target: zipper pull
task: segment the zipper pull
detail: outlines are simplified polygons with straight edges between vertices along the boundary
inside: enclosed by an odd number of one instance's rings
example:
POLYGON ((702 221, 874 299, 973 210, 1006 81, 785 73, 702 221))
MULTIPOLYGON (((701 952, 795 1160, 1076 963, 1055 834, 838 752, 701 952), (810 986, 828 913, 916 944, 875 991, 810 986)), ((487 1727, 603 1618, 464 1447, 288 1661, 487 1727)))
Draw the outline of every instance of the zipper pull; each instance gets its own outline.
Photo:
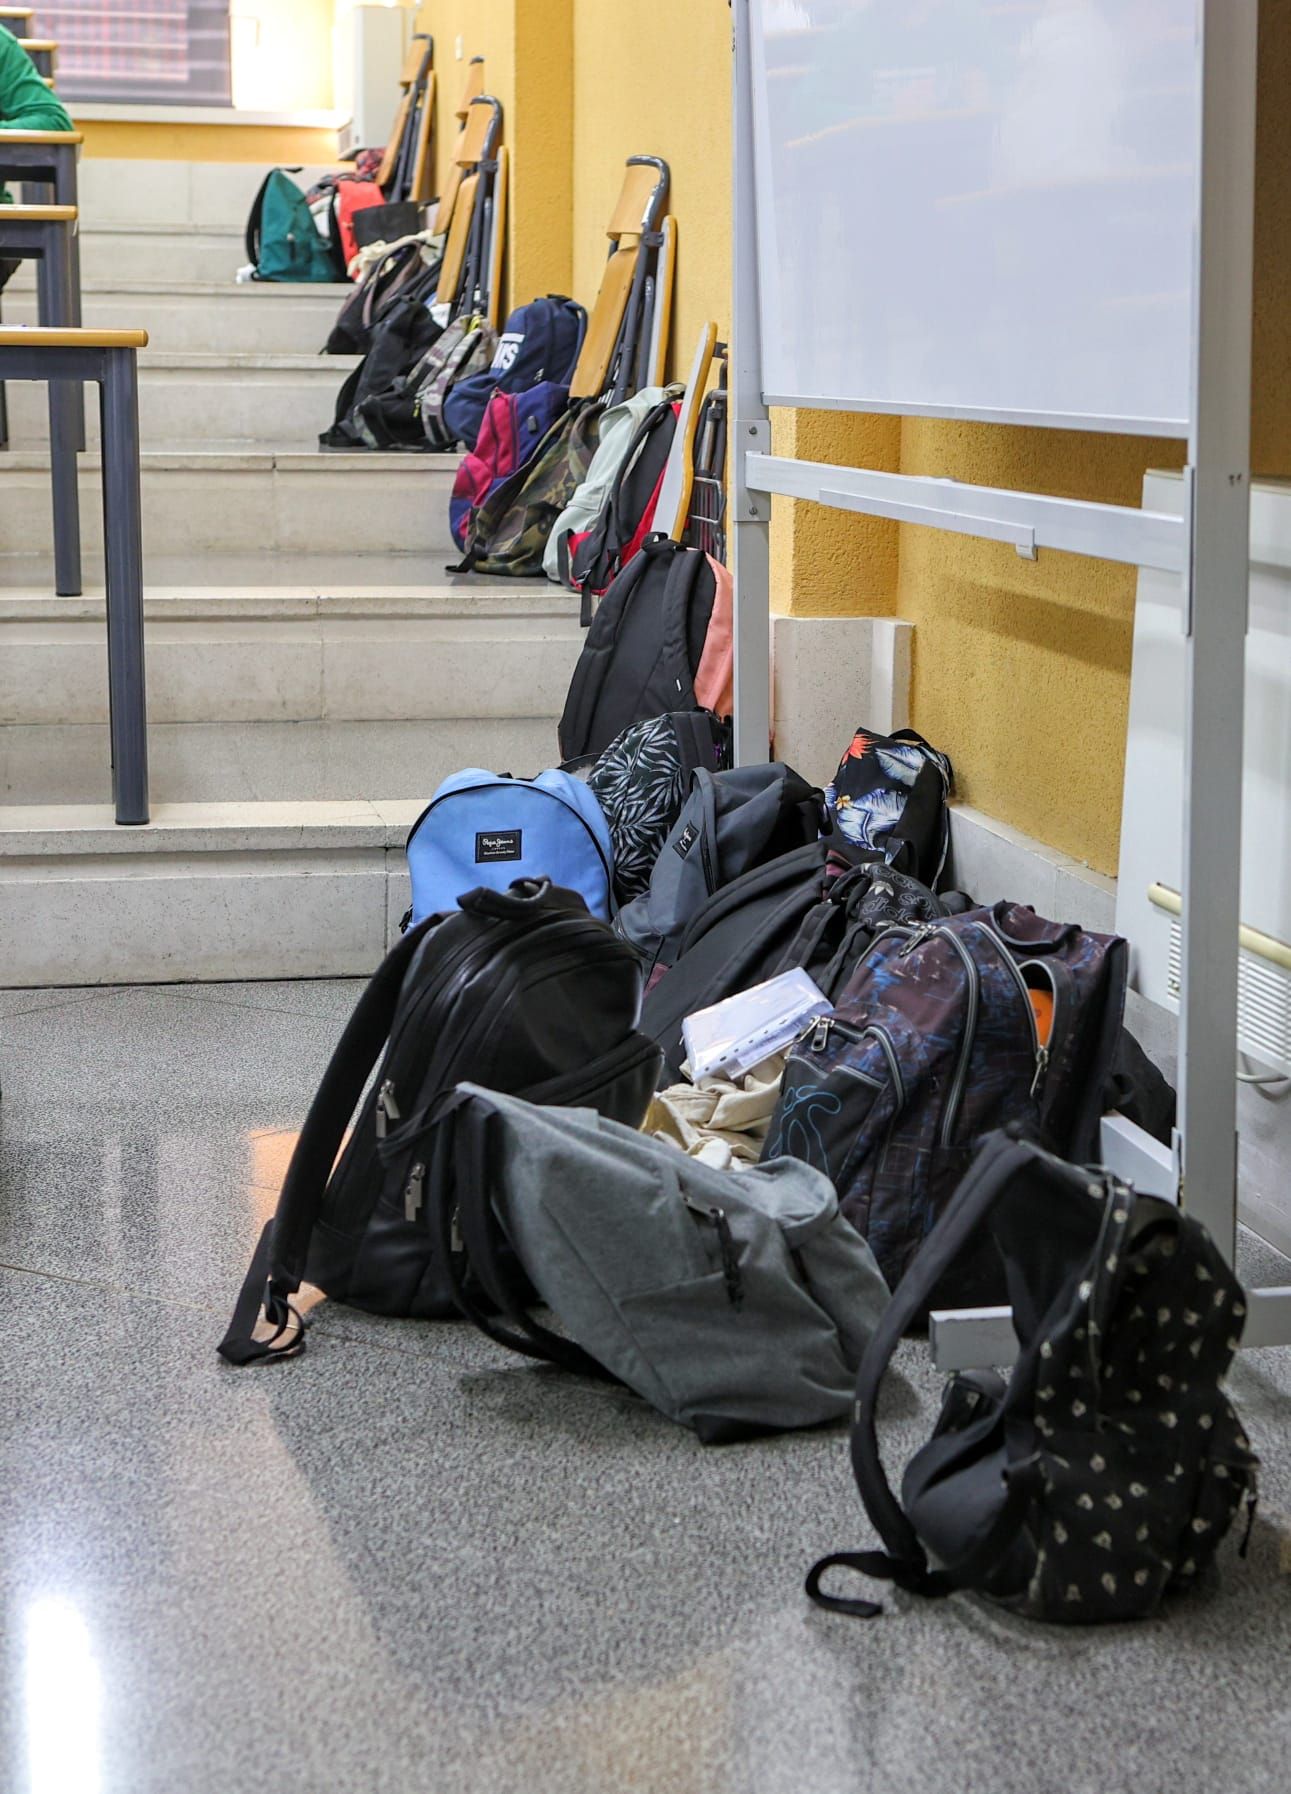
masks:
POLYGON ((396 1121, 401 1118, 401 1112, 395 1097, 395 1087, 392 1080, 386 1078, 380 1086, 375 1107, 376 1135, 378 1139, 386 1138, 389 1121, 396 1121))
POLYGON ((1036 1053, 1036 1069, 1030 1089, 1030 1097, 1035 1098, 1047 1071, 1050 1056, 1048 1046, 1040 1046, 1036 1053))
POLYGON ((819 1020, 815 1027, 811 1042, 811 1050, 818 1052, 825 1050, 828 1044, 830 1030, 833 1024, 832 1018, 826 1017, 819 1020))
POLYGON ((405 1215, 407 1220, 411 1222, 416 1220, 422 1204, 425 1172, 425 1165, 419 1162, 413 1165, 405 1191, 405 1215))
POLYGON ((450 1250, 455 1254, 460 1254, 465 1250, 460 1218, 460 1209, 456 1207, 452 1210, 450 1233, 450 1250))
POLYGON ((905 946, 900 950, 898 957, 905 958, 922 945, 925 940, 936 931, 935 927, 924 924, 915 929, 905 946))
POLYGON ((729 1304, 738 1310, 743 1304, 743 1283, 735 1243, 725 1211, 714 1205, 708 1212, 717 1232, 725 1287, 729 1304))

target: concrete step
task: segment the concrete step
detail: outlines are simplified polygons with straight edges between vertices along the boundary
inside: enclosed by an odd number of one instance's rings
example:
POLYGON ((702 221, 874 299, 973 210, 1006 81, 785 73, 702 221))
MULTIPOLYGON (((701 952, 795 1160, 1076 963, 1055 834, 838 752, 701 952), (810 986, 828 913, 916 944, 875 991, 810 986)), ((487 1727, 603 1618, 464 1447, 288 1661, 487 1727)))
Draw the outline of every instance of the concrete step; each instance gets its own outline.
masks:
MULTIPOLYGON (((424 804, 444 777, 466 766, 480 765, 527 776, 557 762, 556 711, 547 716, 518 718, 463 718, 429 721, 349 721, 150 723, 150 784, 157 802, 190 803, 273 801, 363 800, 375 791, 424 804)), ((0 726, 0 805, 109 803, 112 792, 105 725, 47 724, 31 726, 0 726)))
MULTIPOLYGON (((554 587, 519 581, 512 590, 462 581, 395 592, 149 588, 145 598, 147 670, 151 722, 155 724, 217 725, 240 746, 243 724, 418 724, 485 719, 494 723, 558 717, 584 636, 577 619, 577 600, 554 587)), ((0 780, 12 801, 27 801, 39 730, 64 726, 100 729, 106 722, 103 597, 53 598, 46 592, 0 591, 0 726, 30 732, 9 750, 26 773, 0 780)), ((75 777, 61 773, 51 735, 48 782, 60 793, 75 789, 75 777)), ((377 777, 355 791, 402 794, 377 777)), ((68 738, 69 765, 80 750, 68 738)), ((350 795, 324 786, 319 795, 350 795)), ((264 785, 258 772, 247 772, 254 785, 264 785)))
MULTIPOLYGON (((235 274, 248 260, 242 230, 211 230, 189 224, 99 224, 85 214, 80 233, 82 285, 108 286, 121 278, 162 291, 173 281, 213 283, 233 282, 235 274)), ((6 291, 10 296, 35 288, 35 264, 28 262, 13 276, 6 291)))
MULTIPOLYGON (((468 590, 493 594, 504 607, 520 596, 563 594, 544 579, 516 580, 473 574, 450 574, 432 564, 428 569, 423 555, 388 547, 380 551, 356 549, 345 552, 300 552, 268 558, 254 551, 149 554, 146 567, 147 591, 159 597, 180 593, 217 598, 244 599, 268 595, 305 599, 346 597, 405 599, 425 597, 429 593, 468 590)), ((53 566, 49 551, 0 554, 0 593, 48 599, 52 592, 53 566)), ((85 596, 103 598, 102 554, 88 551, 84 556, 85 596)), ((5 460, 0 457, 0 478, 4 474, 5 460)), ((59 607, 70 601, 58 598, 59 607)))
MULTIPOLYGON (((353 289, 346 283, 300 284, 169 281, 163 285, 135 281, 123 275, 108 282, 86 281, 83 285, 83 320, 86 325, 108 328, 142 328, 148 331, 152 348, 169 352, 311 354, 321 350, 341 305, 353 289)), ((20 289, 4 304, 4 320, 13 323, 36 322, 34 292, 20 289)))
POLYGON ((368 975, 394 940, 409 894, 403 842, 422 805, 419 800, 381 802, 156 804, 149 826, 117 828, 107 805, 0 807, 0 942, 4 943, 2 982, 15 987, 178 981, 368 975))
MULTIPOLYGON (((368 549, 450 558, 456 553, 448 525, 448 501, 457 464, 456 456, 308 453, 257 448, 144 451, 141 460, 145 577, 148 556, 211 553, 360 554, 368 549)), ((2 457, 6 501, 0 511, 0 558, 48 553, 52 530, 48 455, 15 448, 2 457)), ((101 509, 97 454, 80 457, 81 518, 84 543, 91 553, 101 550, 101 509)), ((421 579, 441 574, 443 561, 422 568, 421 579)))
MULTIPOLYGON (((78 196, 82 223, 88 230, 109 226, 126 226, 147 230, 162 227, 184 227, 242 236, 252 204, 266 171, 257 163, 214 163, 82 157, 78 172, 78 196)), ((345 168, 338 164, 330 168, 307 167, 291 176, 305 191, 323 174, 345 168)))
MULTIPOLYGON (((167 353, 148 350, 139 357, 140 429, 143 446, 168 441, 201 446, 212 440, 267 444, 295 438, 302 448, 314 448, 319 434, 332 423, 337 392, 359 358, 308 355, 167 353)), ((48 442, 48 408, 45 388, 33 383, 13 383, 9 388, 10 442, 16 447, 48 442)), ((90 445, 99 442, 97 405, 86 405, 90 445)))

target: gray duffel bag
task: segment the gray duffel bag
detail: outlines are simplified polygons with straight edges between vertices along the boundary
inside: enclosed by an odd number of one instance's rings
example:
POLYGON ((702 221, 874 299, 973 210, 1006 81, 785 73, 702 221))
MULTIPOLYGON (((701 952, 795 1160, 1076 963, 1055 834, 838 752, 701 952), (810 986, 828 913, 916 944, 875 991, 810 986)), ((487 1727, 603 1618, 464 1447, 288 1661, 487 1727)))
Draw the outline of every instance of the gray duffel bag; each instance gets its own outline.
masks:
POLYGON ((549 1108, 463 1084, 437 1129, 434 1211, 463 1311, 492 1337, 515 1349, 592 1375, 611 1376, 710 1444, 824 1422, 847 1414, 860 1359, 889 1297, 868 1245, 840 1214, 830 1180, 798 1160, 782 1159, 740 1170, 717 1170, 590 1110, 549 1108), (539 1323, 531 1312, 535 1297, 555 1315, 561 1334, 539 1323))

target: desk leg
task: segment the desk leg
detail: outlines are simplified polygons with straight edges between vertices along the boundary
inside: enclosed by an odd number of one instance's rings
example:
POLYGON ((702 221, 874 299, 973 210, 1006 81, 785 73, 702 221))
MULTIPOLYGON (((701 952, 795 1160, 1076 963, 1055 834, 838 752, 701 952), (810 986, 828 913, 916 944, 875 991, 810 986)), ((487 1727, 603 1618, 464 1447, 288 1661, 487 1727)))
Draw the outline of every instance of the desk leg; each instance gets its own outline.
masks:
MULTIPOLYGON (((69 380, 52 380, 48 386, 56 592, 60 595, 81 595, 82 582, 77 460, 77 412, 80 384, 69 380)), ((65 232, 53 233, 50 245, 38 262, 38 315, 41 325, 66 328, 70 312, 70 252, 65 232)))
POLYGON ((101 404, 101 433, 110 706, 114 798, 117 824, 144 824, 149 820, 137 375, 134 350, 118 349, 105 351, 101 404))

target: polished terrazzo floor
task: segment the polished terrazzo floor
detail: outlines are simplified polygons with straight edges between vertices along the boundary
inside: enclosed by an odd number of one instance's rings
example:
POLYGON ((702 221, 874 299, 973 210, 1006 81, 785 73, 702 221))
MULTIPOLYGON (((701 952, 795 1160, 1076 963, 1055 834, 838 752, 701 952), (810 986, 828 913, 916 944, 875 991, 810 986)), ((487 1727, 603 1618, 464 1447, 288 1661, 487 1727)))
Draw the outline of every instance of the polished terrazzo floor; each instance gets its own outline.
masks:
MULTIPOLYGON (((384 1322, 320 1304, 303 1360, 234 1372, 213 1351, 302 1113, 358 986, 311 983, 107 991, 0 992, 0 1787, 7 1794, 405 1794, 1155 1794, 1253 1794, 1285 1788, 1291 1756, 1291 1351, 1246 1354, 1232 1384, 1264 1462, 1264 1498, 1246 1563, 1228 1545, 1215 1583, 1141 1626, 1079 1633, 1019 1622, 966 1598, 919 1606, 898 1595, 872 1625, 811 1611, 800 1578, 815 1554, 868 1541, 839 1430, 713 1451, 624 1396, 516 1363, 461 1328, 384 1322)), ((926 1431, 936 1391, 922 1353, 910 1345, 890 1391, 888 1437, 897 1456, 926 1431)), ((1246 1267, 1262 1280, 1291 1281, 1286 1265, 1246 1243, 1246 1267)))

